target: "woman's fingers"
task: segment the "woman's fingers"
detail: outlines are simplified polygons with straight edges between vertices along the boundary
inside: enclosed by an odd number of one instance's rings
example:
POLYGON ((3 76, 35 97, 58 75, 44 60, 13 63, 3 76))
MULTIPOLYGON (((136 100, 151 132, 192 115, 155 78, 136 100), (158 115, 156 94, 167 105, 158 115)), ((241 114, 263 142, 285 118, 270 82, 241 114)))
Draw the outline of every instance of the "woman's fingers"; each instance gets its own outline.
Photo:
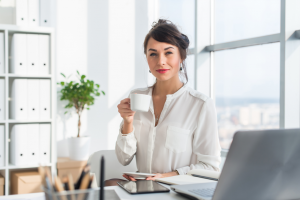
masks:
POLYGON ((123 177, 130 181, 135 181, 137 180, 132 177, 124 174, 123 173, 123 177))
POLYGON ((130 103, 130 98, 126 98, 122 100, 121 100, 120 104, 126 103, 130 103))
POLYGON ((120 109, 130 109, 130 105, 128 104, 119 104, 118 107, 120 109))
POLYGON ((119 112, 129 113, 133 113, 135 112, 129 109, 119 109, 119 112))
POLYGON ((130 180, 129 176, 125 175, 124 173, 123 176, 123 177, 130 181, 130 180))

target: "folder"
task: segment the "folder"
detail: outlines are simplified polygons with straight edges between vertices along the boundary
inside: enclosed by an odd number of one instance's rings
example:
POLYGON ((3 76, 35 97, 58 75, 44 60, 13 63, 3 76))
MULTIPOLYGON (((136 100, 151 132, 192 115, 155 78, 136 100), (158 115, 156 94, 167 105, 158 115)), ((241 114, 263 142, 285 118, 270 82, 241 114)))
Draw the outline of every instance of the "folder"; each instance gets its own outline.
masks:
POLYGON ((50 80, 48 79, 41 79, 39 80, 40 100, 40 119, 50 119, 50 107, 51 97, 50 93, 51 89, 50 84, 50 80))
POLYGON ((51 129, 50 124, 39 124, 39 140, 40 150, 39 148, 40 154, 39 152, 40 157, 39 160, 41 164, 45 164, 50 163, 50 157, 51 133, 51 129))
POLYGON ((39 119, 40 111, 40 96, 39 83, 39 79, 29 79, 27 80, 28 90, 28 95, 27 93, 28 99, 28 119, 39 119))
POLYGON ((4 52, 4 45, 5 47, 4 42, 4 33, 2 32, 0 32, 0 74, 4 74, 5 70, 4 71, 5 67, 5 63, 4 52))
POLYGON ((33 75, 34 73, 35 75, 39 73, 39 66, 38 68, 39 61, 38 63, 39 55, 39 35, 31 34, 27 34, 27 74, 33 75))
POLYGON ((0 78, 0 121, 5 119, 5 80, 0 78))
POLYGON ((39 74, 44 75, 50 74, 49 69, 50 69, 49 64, 49 56, 50 50, 49 41, 50 43, 49 35, 39 35, 39 66, 39 74))
POLYGON ((28 159, 27 146, 28 148, 27 142, 28 144, 27 129, 27 124, 17 124, 12 127, 10 143, 10 160, 11 164, 16 165, 23 165, 27 164, 28 159))
POLYGON ((5 141, 4 126, 5 125, 0 125, 0 166, 4 166, 5 164, 5 158, 4 160, 5 152, 4 154, 5 150, 5 144, 4 140, 5 141))
POLYGON ((40 0, 40 26, 44 26, 49 27, 51 26, 51 0, 40 0))
POLYGON ((35 27, 39 26, 39 0, 27 0, 28 2, 28 26, 35 27))
POLYGON ((11 104, 10 103, 11 110, 10 108, 11 111, 10 116, 11 114, 11 119, 27 119, 28 115, 28 99, 27 94, 28 96, 27 87, 27 79, 14 79, 12 83, 11 104))
POLYGON ((17 74, 27 74, 27 38, 26 34, 14 34, 12 38, 11 49, 11 72, 17 74))
POLYGON ((15 24, 18 26, 28 26, 28 0, 15 0, 15 24))
POLYGON ((28 164, 32 164, 33 165, 35 164, 39 164, 39 150, 40 146, 39 141, 39 124, 27 124, 27 137, 28 143, 27 141, 28 157, 28 164))

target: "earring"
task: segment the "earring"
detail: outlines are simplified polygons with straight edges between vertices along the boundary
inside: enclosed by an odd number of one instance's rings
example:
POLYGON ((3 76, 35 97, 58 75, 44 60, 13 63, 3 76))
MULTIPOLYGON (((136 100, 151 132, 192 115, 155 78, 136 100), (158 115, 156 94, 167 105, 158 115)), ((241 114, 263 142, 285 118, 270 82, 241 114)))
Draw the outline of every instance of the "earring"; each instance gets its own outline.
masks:
POLYGON ((180 67, 180 71, 182 71, 182 67, 180 67))
POLYGON ((150 73, 151 73, 150 69, 149 72, 150 73))

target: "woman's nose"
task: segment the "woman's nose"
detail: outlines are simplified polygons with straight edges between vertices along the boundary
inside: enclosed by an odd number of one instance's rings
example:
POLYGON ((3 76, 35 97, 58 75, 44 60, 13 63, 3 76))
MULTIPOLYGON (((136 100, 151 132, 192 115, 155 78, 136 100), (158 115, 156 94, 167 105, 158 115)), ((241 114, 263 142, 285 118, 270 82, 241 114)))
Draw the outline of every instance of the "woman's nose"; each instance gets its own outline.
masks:
POLYGON ((158 64, 162 66, 166 64, 166 60, 165 56, 161 55, 160 55, 158 60, 158 64))

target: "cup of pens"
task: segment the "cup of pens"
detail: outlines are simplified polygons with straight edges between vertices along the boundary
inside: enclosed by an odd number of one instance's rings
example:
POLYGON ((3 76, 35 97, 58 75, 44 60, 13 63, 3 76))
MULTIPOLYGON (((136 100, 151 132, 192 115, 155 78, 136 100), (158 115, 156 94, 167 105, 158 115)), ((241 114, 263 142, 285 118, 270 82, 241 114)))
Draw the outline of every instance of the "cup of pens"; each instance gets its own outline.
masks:
POLYGON ((39 172, 42 178, 42 188, 45 194, 46 200, 86 200, 99 199, 95 196, 99 194, 99 189, 95 189, 97 188, 96 179, 90 173, 90 169, 89 165, 86 165, 77 181, 75 183, 71 174, 66 175, 61 179, 58 177, 52 178, 50 171, 48 167, 39 167, 39 172))

